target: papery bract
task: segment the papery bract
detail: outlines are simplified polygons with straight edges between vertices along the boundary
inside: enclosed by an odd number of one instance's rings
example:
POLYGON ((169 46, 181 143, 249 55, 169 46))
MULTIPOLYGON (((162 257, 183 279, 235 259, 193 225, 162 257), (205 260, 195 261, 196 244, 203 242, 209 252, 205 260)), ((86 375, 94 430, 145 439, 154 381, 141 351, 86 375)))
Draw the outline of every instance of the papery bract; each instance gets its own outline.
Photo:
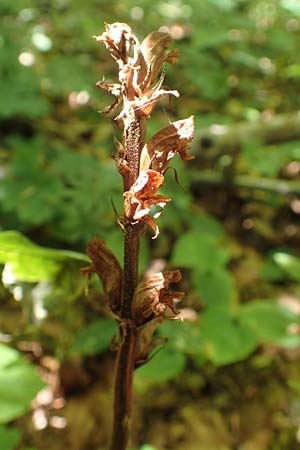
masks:
POLYGON ((164 173, 168 165, 168 162, 178 153, 182 159, 189 160, 195 158, 191 155, 187 154, 187 150, 189 149, 189 143, 194 139, 194 119, 192 115, 188 118, 174 122, 156 133, 149 141, 146 145, 146 150, 148 154, 148 160, 151 168, 157 172, 164 173))
POLYGON ((171 283, 178 283, 181 279, 181 275, 179 270, 170 271, 160 272, 148 275, 138 284, 134 294, 132 306, 132 315, 134 323, 138 326, 142 325, 156 317, 159 316, 170 318, 176 317, 179 313, 176 309, 176 303, 181 300, 184 294, 181 292, 173 292, 168 290, 171 283))
POLYGON ((91 265, 81 269, 81 272, 88 275, 96 273, 102 282, 105 293, 109 301, 110 306, 113 311, 117 311, 120 307, 122 284, 122 278, 123 272, 117 259, 109 249, 104 240, 98 237, 94 237, 89 243, 86 250, 87 254, 92 261, 91 265))
POLYGON ((143 220, 147 222, 151 225, 151 219, 149 215, 151 206, 156 205, 162 208, 171 200, 156 193, 163 183, 164 179, 163 175, 153 170, 147 170, 145 171, 141 171, 139 176, 135 183, 132 186, 130 190, 124 193, 124 197, 128 200, 129 205, 127 206, 128 210, 127 216, 131 217, 133 221, 138 221, 143 220))

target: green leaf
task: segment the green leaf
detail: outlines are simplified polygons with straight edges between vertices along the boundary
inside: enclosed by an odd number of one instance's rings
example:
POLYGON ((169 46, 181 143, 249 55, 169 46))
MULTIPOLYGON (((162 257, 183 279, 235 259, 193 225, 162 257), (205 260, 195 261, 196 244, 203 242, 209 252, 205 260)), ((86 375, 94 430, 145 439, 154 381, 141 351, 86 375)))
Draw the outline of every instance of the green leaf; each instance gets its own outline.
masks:
POLYGON ((0 434, 1 450, 15 450, 17 446, 20 442, 21 437, 20 432, 15 428, 8 428, 2 425, 0 425, 0 434))
POLYGON ((223 268, 217 268, 215 270, 205 271, 194 270, 192 276, 194 284, 198 290, 201 298, 207 308, 217 310, 225 310, 234 309, 234 306, 237 305, 238 299, 238 295, 234 279, 230 272, 223 268))
POLYGON ((177 320, 165 321, 158 326, 158 332, 161 337, 168 338, 168 348, 185 353, 191 355, 196 354, 200 352, 202 343, 199 326, 197 322, 193 322, 177 320))
POLYGON ((20 233, 15 231, 6 231, 0 233, 0 262, 8 265, 10 271, 15 279, 26 282, 35 282, 43 280, 50 280, 54 278, 68 260, 73 260, 85 262, 90 262, 87 256, 77 252, 66 250, 61 250, 46 248, 36 245, 20 233))
POLYGON ((273 255, 273 259, 275 263, 279 266, 280 269, 284 271, 287 276, 291 279, 299 282, 300 280, 300 258, 298 258, 288 253, 282 252, 275 252, 273 255))
POLYGON ((192 212, 189 212, 190 220, 190 225, 194 231, 200 234, 210 235, 217 240, 220 239, 225 238, 225 231, 221 224, 219 223, 217 219, 210 215, 206 215, 202 213, 196 215, 192 212))
POLYGON ((300 344, 300 337, 288 334, 288 329, 289 325, 299 322, 299 318, 289 310, 274 301, 268 300, 256 300, 241 306, 240 311, 240 317, 241 323, 248 326, 255 334, 261 343, 268 343, 286 346, 295 346, 300 344))
POLYGON ((162 382, 166 381, 175 377, 182 372, 185 366, 186 358, 184 354, 175 350, 171 348, 167 345, 166 347, 156 353, 151 360, 136 370, 136 377, 140 380, 149 381, 162 382))
POLYGON ((249 326, 242 324, 235 320, 225 313, 213 311, 206 311, 201 317, 200 327, 201 335, 203 342, 203 352, 210 361, 217 366, 220 366, 233 363, 241 360, 247 357, 256 348, 258 341, 255 335, 249 326))
POLYGON ((109 318, 101 318, 89 325, 79 332, 71 348, 71 353, 75 354, 88 355, 93 355, 101 353, 105 351, 109 348, 113 335, 117 333, 117 327, 115 321, 109 318))
POLYGON ((229 261, 230 257, 229 251, 222 245, 221 241, 219 241, 212 235, 203 233, 203 235, 195 231, 191 231, 182 235, 177 241, 174 247, 173 254, 171 260, 174 265, 191 268, 196 267, 202 271, 216 268, 217 267, 223 267, 229 261))
POLYGON ((264 279, 268 281, 273 282, 284 280, 286 276, 284 272, 275 262, 273 258, 269 257, 268 257, 262 266, 260 272, 260 276, 264 279))
POLYGON ((6 345, 2 344, 0 344, 0 370, 16 362, 20 357, 20 355, 18 351, 6 345))
POLYGON ((6 356, 6 365, 2 365, 0 368, 0 423, 5 423, 20 416, 25 413, 28 409, 32 400, 40 389, 44 388, 44 385, 37 373, 33 365, 30 364, 21 357, 21 355, 16 355, 16 351, 7 347, 6 351, 0 345, 1 353, 6 356))

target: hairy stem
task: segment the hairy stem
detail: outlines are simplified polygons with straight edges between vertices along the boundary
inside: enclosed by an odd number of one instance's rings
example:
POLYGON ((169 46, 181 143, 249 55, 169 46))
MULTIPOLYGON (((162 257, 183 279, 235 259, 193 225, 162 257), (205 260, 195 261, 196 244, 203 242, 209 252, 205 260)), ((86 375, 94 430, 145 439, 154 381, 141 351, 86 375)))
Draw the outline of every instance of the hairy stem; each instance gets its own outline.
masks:
MULTIPOLYGON (((141 228, 139 224, 133 224, 130 209, 125 197, 124 206, 124 260, 122 301, 121 312, 121 322, 119 336, 119 346, 116 363, 115 376, 114 407, 114 417, 111 450, 126 450, 129 438, 131 425, 132 397, 132 390, 133 374, 135 362, 136 338, 136 329, 132 321, 132 302, 133 296, 138 280, 139 245, 141 228)), ((129 190, 139 175, 139 162, 141 150, 144 143, 144 124, 138 119, 133 116, 125 128, 124 133, 124 141, 129 171, 127 175, 124 179, 124 191, 129 190)))

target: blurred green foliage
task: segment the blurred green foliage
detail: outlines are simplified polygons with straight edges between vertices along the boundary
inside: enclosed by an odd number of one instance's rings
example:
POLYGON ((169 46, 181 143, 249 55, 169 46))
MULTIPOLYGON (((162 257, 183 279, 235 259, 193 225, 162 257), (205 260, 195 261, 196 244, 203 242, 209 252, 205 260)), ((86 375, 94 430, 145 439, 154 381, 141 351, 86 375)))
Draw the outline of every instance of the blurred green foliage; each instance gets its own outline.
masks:
MULTIPOLYGON (((22 358, 19 352, 1 343, 0 350, 1 361, 0 366, 0 379, 1 383, 0 394, 0 423, 5 423, 22 415, 29 409, 31 400, 34 398, 38 391, 42 389, 45 385, 39 377, 34 367, 22 358)), ((16 439, 16 435, 7 431, 7 440, 16 439)), ((4 428, 0 428, 4 435, 4 428)))
MULTIPOLYGON (((122 237, 115 215, 122 213, 121 181, 111 156, 114 151, 113 130, 110 121, 97 113, 111 101, 108 96, 96 90, 95 83, 104 76, 108 79, 114 78, 115 68, 107 52, 90 37, 103 31, 103 22, 128 22, 140 38, 152 30, 161 28, 171 33, 181 54, 178 67, 167 67, 167 84, 181 93, 181 99, 171 108, 166 101, 161 102, 149 123, 149 136, 171 120, 194 114, 197 128, 224 125, 232 126, 239 121, 251 123, 285 113, 295 113, 299 108, 300 68, 300 11, 298 2, 289 0, 177 0, 156 1, 48 0, 2 0, 0 6, 1 19, 0 42, 0 201, 0 261, 3 266, 2 308, 9 308, 10 295, 21 301, 22 326, 14 327, 4 320, 0 323, 0 332, 12 337, 13 341, 37 339, 47 351, 63 360, 79 355, 87 357, 108 351, 115 328, 114 322, 105 316, 104 303, 100 305, 101 287, 94 278, 87 293, 87 283, 78 271, 85 263, 84 248, 90 238, 97 234, 105 238, 117 257, 122 261, 122 237)), ((219 157, 206 160, 199 152, 199 141, 194 142, 195 163, 173 162, 181 180, 179 186, 170 170, 164 192, 173 199, 159 221, 161 235, 154 243, 148 234, 143 240, 141 254, 141 274, 152 259, 163 258, 170 266, 183 269, 184 277, 183 288, 188 294, 184 304, 199 315, 192 320, 166 322, 159 328, 159 335, 170 340, 166 346, 155 351, 152 360, 137 371, 137 386, 168 381, 188 368, 191 361, 197 373, 209 364, 218 367, 244 360, 263 347, 269 345, 292 350, 300 344, 299 334, 289 332, 299 321, 299 310, 291 308, 280 300, 285 293, 298 298, 300 273, 299 198, 293 194, 282 195, 259 188, 262 178, 299 180, 300 147, 297 139, 267 145, 261 136, 253 136, 231 153, 224 147, 219 157), (193 174, 200 171, 202 166, 230 178, 240 174, 247 174, 257 181, 258 188, 252 192, 241 188, 199 190, 193 182, 193 174)), ((1 365, 0 376, 32 380, 33 390, 16 392, 15 410, 9 401, 2 418, 3 403, 0 397, 0 413, 2 424, 25 411, 31 398, 40 385, 30 367, 16 358, 12 365, 1 365)), ((7 450, 15 448, 19 439, 15 431, 1 427, 0 440, 7 450)))

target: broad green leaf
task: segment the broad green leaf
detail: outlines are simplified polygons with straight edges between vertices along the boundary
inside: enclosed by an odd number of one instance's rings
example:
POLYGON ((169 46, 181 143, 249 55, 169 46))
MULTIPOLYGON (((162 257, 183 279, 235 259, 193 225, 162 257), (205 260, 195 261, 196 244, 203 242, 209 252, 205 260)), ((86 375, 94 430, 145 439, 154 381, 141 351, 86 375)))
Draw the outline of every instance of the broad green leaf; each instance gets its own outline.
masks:
POLYGON ((1 450, 16 450, 17 447, 20 442, 21 437, 20 435, 20 431, 15 428, 9 428, 2 425, 0 425, 0 436, 1 450))
POLYGON ((162 382, 166 381, 175 377, 182 372, 185 366, 186 358, 184 354, 168 347, 168 344, 166 347, 156 353, 149 362, 148 362, 136 370, 136 377, 140 380, 149 381, 162 382))
POLYGON ((235 309, 234 308, 238 301, 238 295, 234 279, 230 272, 223 268, 218 267, 214 270, 202 271, 194 270, 192 276, 193 282, 197 289, 203 302, 208 309, 221 310, 235 309))
POLYGON ((168 338, 168 348, 171 348, 177 351, 183 352, 187 354, 192 355, 200 352, 202 343, 200 331, 199 326, 197 322, 190 322, 187 320, 182 321, 180 320, 170 320, 168 321, 164 321, 158 328, 158 332, 160 336, 168 338))
POLYGON ((291 279, 299 282, 300 280, 300 258, 298 258, 290 254, 283 252, 277 252, 273 254, 273 258, 275 262, 279 267, 280 269, 284 271, 287 276, 291 279))
POLYGON ((44 384, 38 375, 34 367, 22 358, 21 357, 13 363, 8 366, 0 367, 0 423, 5 423, 22 415, 28 410, 31 402, 39 390, 43 388, 44 384))
POLYGON ((221 224, 219 223, 217 219, 210 215, 200 214, 195 215, 190 211, 190 225, 194 231, 200 234, 210 235, 217 239, 221 239, 225 237, 225 231, 221 224))
POLYGON ((260 276, 264 279, 268 281, 273 282, 284 280, 286 276, 284 271, 275 262, 272 257, 268 257, 262 266, 260 272, 260 276))
POLYGON ((289 310, 272 300, 256 300, 240 306, 240 318, 241 322, 249 327, 257 337, 261 343, 268 343, 286 346, 295 346, 300 344, 300 337, 288 333, 288 326, 295 323, 299 323, 299 316, 297 316, 289 310))
POLYGON ((201 335, 203 342, 203 352, 210 361, 217 366, 220 366, 233 363, 241 360, 247 357, 256 347, 259 341, 249 326, 245 325, 234 319, 225 313, 213 311, 207 311, 201 316, 200 327, 201 335))
POLYGON ((18 351, 6 345, 2 344, 0 344, 0 370, 16 362, 20 357, 20 355, 18 351))
POLYGON ((71 353, 76 354, 89 355, 93 355, 101 353, 105 351, 109 348, 113 335, 117 333, 117 327, 115 321, 109 318, 101 318, 89 325, 82 329, 76 337, 74 342, 71 348, 71 353))
POLYGON ((0 262, 8 265, 10 272, 15 279, 26 282, 35 282, 43 280, 50 280, 54 278, 68 260, 75 260, 85 262, 89 262, 88 256, 80 253, 67 250, 61 250, 46 248, 36 245, 20 233, 15 231, 6 231, 0 233, 0 262))
POLYGON ((230 257, 229 251, 226 249, 221 241, 216 240, 215 236, 206 233, 199 233, 195 231, 191 231, 181 235, 175 244, 171 261, 176 266, 196 268, 202 271, 213 269, 217 267, 223 267, 229 261, 230 257))

